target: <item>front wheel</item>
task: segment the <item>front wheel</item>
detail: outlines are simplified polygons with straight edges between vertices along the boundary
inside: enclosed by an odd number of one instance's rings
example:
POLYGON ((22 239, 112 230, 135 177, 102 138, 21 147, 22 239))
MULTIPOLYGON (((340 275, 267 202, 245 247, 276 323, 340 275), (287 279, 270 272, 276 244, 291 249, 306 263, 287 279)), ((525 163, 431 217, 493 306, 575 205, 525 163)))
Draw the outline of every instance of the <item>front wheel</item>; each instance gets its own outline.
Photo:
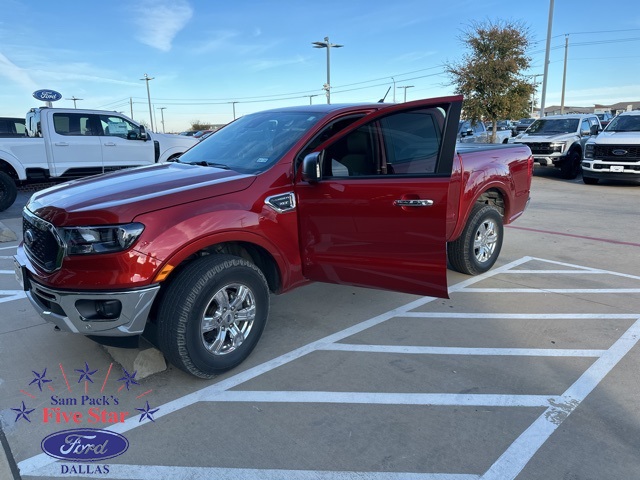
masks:
POLYGON ((590 177, 585 177, 583 173, 583 177, 582 177, 584 184, 591 185, 595 185, 599 183, 599 179, 598 178, 590 177))
POLYGON ((199 259, 186 266, 170 284, 160 303, 157 316, 159 345, 169 362, 187 372, 201 378, 211 378, 236 366, 247 358, 258 342, 266 324, 269 310, 269 289, 264 275, 254 264, 242 258, 228 255, 211 255, 199 259))
POLYGON ((581 154, 578 150, 574 149, 568 154, 566 158, 560 166, 561 176, 565 179, 575 179, 578 175, 580 171, 581 158, 581 154))
POLYGON ((0 211, 4 211, 10 207, 14 203, 17 196, 17 187, 15 182, 8 174, 4 172, 0 172, 0 211))
POLYGON ((447 244, 448 261, 454 270, 471 275, 477 275, 488 271, 495 263, 499 255, 503 240, 503 224, 502 217, 495 206, 479 203, 474 205, 466 225, 460 237, 454 241, 447 244))

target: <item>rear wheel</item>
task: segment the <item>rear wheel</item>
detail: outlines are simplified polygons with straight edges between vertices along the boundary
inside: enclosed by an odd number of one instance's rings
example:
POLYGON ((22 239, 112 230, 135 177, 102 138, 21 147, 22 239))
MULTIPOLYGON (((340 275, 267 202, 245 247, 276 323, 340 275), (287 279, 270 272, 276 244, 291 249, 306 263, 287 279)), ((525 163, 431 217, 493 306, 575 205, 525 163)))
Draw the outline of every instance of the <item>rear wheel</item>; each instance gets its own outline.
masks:
POLYGON ((15 182, 8 174, 4 172, 0 172, 0 211, 3 211, 9 208, 14 203, 17 196, 17 187, 15 182))
POLYGON ((233 368, 247 358, 258 342, 266 324, 269 308, 269 290, 264 275, 254 264, 242 258, 228 255, 211 255, 199 259, 190 264, 173 280, 161 301, 158 311, 158 341, 161 349, 171 363, 182 370, 202 378, 209 378, 233 368))
POLYGON ((466 225, 460 237, 456 240, 447 244, 448 261, 454 270, 471 275, 477 275, 488 271, 495 263, 499 255, 503 240, 503 226, 502 217, 495 206, 479 203, 474 205, 466 225))

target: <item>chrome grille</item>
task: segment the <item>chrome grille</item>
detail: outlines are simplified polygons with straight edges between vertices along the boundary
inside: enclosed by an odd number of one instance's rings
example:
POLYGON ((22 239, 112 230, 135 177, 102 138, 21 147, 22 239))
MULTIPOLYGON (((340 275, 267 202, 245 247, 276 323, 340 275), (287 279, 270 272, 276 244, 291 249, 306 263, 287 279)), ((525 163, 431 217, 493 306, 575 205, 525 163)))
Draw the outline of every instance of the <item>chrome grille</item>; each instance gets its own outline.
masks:
POLYGON ((24 249, 30 259, 45 271, 52 272, 60 268, 64 252, 63 245, 53 225, 41 219, 25 209, 23 212, 23 229, 24 249))

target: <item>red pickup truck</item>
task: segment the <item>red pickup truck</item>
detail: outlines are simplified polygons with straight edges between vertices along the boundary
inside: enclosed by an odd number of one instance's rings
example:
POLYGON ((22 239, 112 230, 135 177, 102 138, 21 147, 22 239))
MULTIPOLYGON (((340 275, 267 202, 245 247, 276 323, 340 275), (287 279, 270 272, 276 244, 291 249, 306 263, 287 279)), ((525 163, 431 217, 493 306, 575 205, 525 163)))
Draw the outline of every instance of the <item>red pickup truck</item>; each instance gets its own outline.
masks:
POLYGON ((529 200, 533 161, 527 145, 456 146, 456 135, 463 98, 455 96, 397 104, 321 105, 285 108, 252 114, 238 119, 184 153, 177 162, 142 167, 62 184, 34 194, 23 211, 23 241, 15 257, 16 273, 37 313, 63 331, 83 334, 104 343, 140 336, 147 328, 156 332, 158 346, 174 366, 206 379, 235 366, 248 356, 261 336, 268 317, 270 293, 280 294, 311 281, 330 282, 447 298, 446 257, 454 270, 477 275, 490 269, 500 253, 504 226, 522 214, 529 200))

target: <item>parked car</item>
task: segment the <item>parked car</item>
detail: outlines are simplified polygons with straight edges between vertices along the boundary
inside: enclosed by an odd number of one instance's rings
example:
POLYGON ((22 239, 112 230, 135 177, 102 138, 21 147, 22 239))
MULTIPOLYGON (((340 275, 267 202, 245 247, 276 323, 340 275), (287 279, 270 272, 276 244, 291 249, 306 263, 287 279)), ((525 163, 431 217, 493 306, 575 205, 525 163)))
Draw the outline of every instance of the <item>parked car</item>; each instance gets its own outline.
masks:
POLYGON ((488 133, 484 123, 480 121, 474 122, 470 120, 461 120, 459 123, 457 141, 461 143, 488 143, 488 133))
POLYGON ((613 118, 613 115, 609 112, 606 112, 602 113, 597 113, 596 115, 600 121, 600 123, 603 129, 606 127, 613 118))
POLYGON ((194 130, 190 130, 192 131, 184 131, 179 134, 179 135, 186 136, 193 136, 198 132, 194 130))
POLYGON ((270 294, 282 294, 312 281, 351 285, 441 297, 447 297, 447 259, 454 270, 474 275, 490 270, 500 254, 505 225, 515 221, 524 211, 529 201, 533 161, 526 145, 455 145, 462 100, 461 95, 396 104, 310 105, 272 110, 242 116, 172 162, 126 170, 67 183, 35 193, 23 210, 24 243, 16 250, 16 274, 36 312, 59 329, 111 343, 140 335, 148 326, 157 332, 158 345, 171 363, 191 374, 208 379, 240 364, 256 346, 268 319, 270 294))
POLYGON ((523 133, 536 119, 534 118, 523 118, 521 119, 515 123, 515 134, 523 133))
POLYGON ((213 130, 199 130, 201 131, 197 131, 193 136, 193 138, 197 139, 201 139, 206 135, 213 132, 213 130))
POLYGON ((570 179, 576 178, 579 172, 585 144, 589 139, 598 134, 601 129, 599 121, 595 114, 570 114, 562 115, 548 116, 534 121, 525 132, 514 138, 514 143, 526 144, 531 149, 535 162, 543 166, 552 166, 560 169, 563 178, 570 179))
POLYGON ((596 137, 592 137, 586 142, 582 164, 582 177, 585 184, 597 184, 602 179, 622 180, 640 182, 640 111, 627 111, 621 113, 611 120, 601 133, 596 137))

